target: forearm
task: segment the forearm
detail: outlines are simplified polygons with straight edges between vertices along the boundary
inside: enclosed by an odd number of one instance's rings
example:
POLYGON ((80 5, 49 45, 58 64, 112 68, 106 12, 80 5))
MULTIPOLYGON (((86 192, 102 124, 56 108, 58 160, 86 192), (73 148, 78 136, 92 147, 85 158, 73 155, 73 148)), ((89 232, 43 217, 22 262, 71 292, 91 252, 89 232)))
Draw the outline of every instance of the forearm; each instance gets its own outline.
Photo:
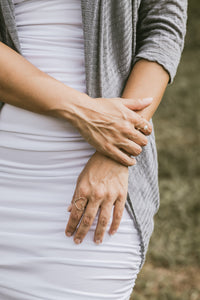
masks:
POLYGON ((43 72, 37 68, 22 56, 4 44, 0 42, 0 100, 4 102, 36 113, 53 116, 66 119, 71 120, 73 115, 74 103, 78 104, 79 101, 83 102, 85 98, 90 98, 85 94, 80 92, 66 85, 43 72))
POLYGON ((135 99, 139 98, 141 99, 149 97, 153 97, 153 101, 151 105, 140 111, 138 113, 148 120, 150 120, 158 107, 162 98, 166 88, 169 80, 169 76, 162 66, 157 63, 149 61, 142 59, 135 64, 132 70, 125 87, 123 91, 122 98, 135 98, 135 99))

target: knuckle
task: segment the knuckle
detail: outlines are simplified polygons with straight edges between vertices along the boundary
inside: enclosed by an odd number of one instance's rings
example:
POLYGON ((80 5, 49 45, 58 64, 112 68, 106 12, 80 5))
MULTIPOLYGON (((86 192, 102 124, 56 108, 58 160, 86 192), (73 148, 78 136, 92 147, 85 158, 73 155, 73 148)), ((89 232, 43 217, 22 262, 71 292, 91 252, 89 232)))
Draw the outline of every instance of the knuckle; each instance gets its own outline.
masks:
POLYGON ((84 184, 83 184, 79 186, 79 193, 81 196, 85 196, 85 198, 88 194, 88 187, 84 184))
POLYGON ((133 129, 129 129, 131 130, 126 130, 125 135, 126 135, 126 139, 127 138, 130 140, 135 140, 137 138, 136 134, 135 134, 133 129))
POLYGON ((70 218, 72 223, 77 223, 79 221, 79 217, 78 212, 73 212, 75 213, 71 214, 71 218, 70 218))
POLYGON ((93 197, 98 200, 99 200, 103 198, 105 194, 103 190, 101 189, 95 189, 93 192, 93 197))
POLYGON ((103 227, 105 227, 107 225, 108 221, 108 219, 104 216, 102 216, 99 221, 100 225, 103 227))
POLYGON ((128 120, 124 120, 123 125, 123 131, 128 134, 131 134, 131 125, 129 121, 128 120))
POLYGON ((138 135, 137 131, 133 130, 131 132, 131 136, 133 140, 134 140, 138 139, 138 135))
POLYGON ((148 125, 149 129, 149 132, 152 133, 152 125, 150 124, 148 125))
POLYGON ((134 126, 136 127, 140 127, 141 123, 143 122, 142 118, 138 115, 136 117, 135 115, 134 122, 134 126))
POLYGON ((120 210, 121 211, 117 211, 115 215, 115 219, 117 222, 118 223, 119 223, 122 217, 123 212, 120 210))
POLYGON ((118 193, 118 199, 119 197, 118 201, 121 202, 123 198, 124 199, 126 195, 126 192, 122 190, 121 189, 118 193))
POLYGON ((148 144, 148 139, 146 138, 142 141, 142 145, 145 146, 148 144))
POLYGON ((135 148, 135 155, 139 155, 142 151, 142 148, 138 146, 138 147, 135 148))
POLYGON ((82 221, 84 226, 87 227, 92 225, 92 221, 93 219, 92 215, 85 215, 84 217, 83 215, 83 220, 82 221))
POLYGON ((107 191, 106 195, 105 193, 105 200, 106 198, 105 202, 107 203, 107 206, 105 207, 109 208, 111 204, 112 203, 114 198, 115 198, 115 192, 111 190, 112 191, 107 191))

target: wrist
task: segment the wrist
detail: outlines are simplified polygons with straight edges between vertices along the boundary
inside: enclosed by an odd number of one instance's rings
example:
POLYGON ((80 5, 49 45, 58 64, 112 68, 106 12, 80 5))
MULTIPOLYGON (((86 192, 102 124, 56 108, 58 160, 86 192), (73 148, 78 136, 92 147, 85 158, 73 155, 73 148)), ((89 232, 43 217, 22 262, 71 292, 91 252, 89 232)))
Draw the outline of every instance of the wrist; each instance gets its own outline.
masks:
POLYGON ((49 102, 49 105, 47 110, 47 114, 55 117, 60 119, 64 119, 70 122, 75 125, 76 122, 79 117, 79 110, 78 108, 87 106, 91 100, 91 96, 90 98, 86 93, 81 92, 66 85, 62 83, 60 83, 60 87, 57 91, 56 101, 52 102, 54 103, 49 102))
POLYGON ((141 115, 148 121, 152 118, 154 114, 157 109, 162 98, 168 83, 169 79, 169 74, 164 70, 162 66, 155 62, 148 61, 144 59, 140 59, 134 66, 127 81, 126 85, 124 89, 122 97, 126 98, 141 99, 149 97, 153 97, 153 102, 147 107, 140 111, 136 112, 141 115))
POLYGON ((113 167, 115 165, 122 168, 123 169, 128 169, 128 166, 126 166, 107 156, 97 151, 93 154, 93 158, 100 160, 100 161, 105 163, 106 162, 112 166, 113 167))

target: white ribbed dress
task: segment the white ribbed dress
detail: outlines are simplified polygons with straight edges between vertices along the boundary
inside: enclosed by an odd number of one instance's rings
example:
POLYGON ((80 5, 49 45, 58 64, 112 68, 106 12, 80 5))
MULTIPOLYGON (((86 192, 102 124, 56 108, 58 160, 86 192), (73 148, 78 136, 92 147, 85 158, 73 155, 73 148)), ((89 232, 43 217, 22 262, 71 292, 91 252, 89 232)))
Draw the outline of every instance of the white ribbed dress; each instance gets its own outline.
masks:
MULTIPOLYGON (((76 245, 72 238, 65 237, 65 229, 70 213, 66 210, 72 198, 78 176, 93 153, 95 149, 84 140, 80 134, 71 124, 66 121, 34 113, 9 105, 5 104, 0 112, 0 300, 98 300, 103 299, 128 300, 137 275, 141 261, 141 249, 140 240, 133 220, 125 209, 118 232, 113 237, 106 233, 102 244, 98 245, 93 242, 93 237, 97 222, 97 217, 82 244, 76 245)), ((84 61, 84 44, 82 26, 81 4, 80 0, 14 0, 17 29, 24 57, 41 70, 68 85, 82 92, 86 92, 84 61)))

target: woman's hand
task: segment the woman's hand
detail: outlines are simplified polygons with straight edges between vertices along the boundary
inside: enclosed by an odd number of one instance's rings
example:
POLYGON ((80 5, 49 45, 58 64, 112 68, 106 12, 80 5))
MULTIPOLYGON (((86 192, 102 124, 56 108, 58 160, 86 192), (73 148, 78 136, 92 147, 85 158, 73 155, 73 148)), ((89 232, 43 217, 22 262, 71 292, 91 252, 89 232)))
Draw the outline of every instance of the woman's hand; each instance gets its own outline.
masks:
POLYGON ((128 185, 128 167, 124 166, 117 162, 97 152, 95 152, 88 162, 78 178, 76 187, 70 207, 67 210, 71 212, 67 226, 65 231, 67 236, 71 236, 75 231, 77 229, 74 238, 75 243, 81 243, 89 230, 100 207, 98 222, 95 232, 94 239, 95 243, 101 243, 109 221, 111 216, 111 212, 114 204, 113 216, 112 223, 109 230, 109 234, 114 234, 118 228, 122 217, 127 195, 128 185), (84 197, 77 202, 78 208, 82 207, 86 207, 84 211, 79 211, 73 202, 75 199, 80 197, 84 197), (80 223, 81 217, 83 218, 80 223), (78 229, 77 227, 80 221, 78 229))
POLYGON ((143 146, 147 145, 147 139, 145 135, 149 135, 152 130, 151 124, 134 111, 143 109, 151 104, 153 99, 149 98, 141 100, 126 99, 120 98, 93 98, 95 99, 85 100, 84 105, 78 102, 74 107, 74 117, 72 121, 73 125, 77 128, 86 141, 96 148, 98 152, 110 157, 113 159, 126 166, 135 165, 135 159, 131 155, 136 156, 140 154, 143 146))
MULTIPOLYGON (((6 103, 37 113, 55 117, 69 121, 77 128, 84 138, 100 152, 117 160, 126 165, 130 165, 134 164, 134 158, 129 157, 129 155, 137 155, 141 150, 140 146, 147 142, 145 136, 134 128, 138 126, 143 129, 147 123, 139 116, 126 107, 123 103, 126 99, 116 98, 107 99, 97 98, 93 99, 86 94, 70 87, 41 71, 33 65, 21 55, 0 41, 0 64, 1 68, 0 75, 0 98, 6 103), (20 72, 13 72, 13 69, 20 70, 20 72)), ((133 105, 133 110, 137 109, 141 109, 149 105, 149 102, 142 101, 135 101, 130 99, 126 100, 133 105)), ((145 131, 145 134, 149 134, 151 128, 149 123, 149 130, 145 131)))

